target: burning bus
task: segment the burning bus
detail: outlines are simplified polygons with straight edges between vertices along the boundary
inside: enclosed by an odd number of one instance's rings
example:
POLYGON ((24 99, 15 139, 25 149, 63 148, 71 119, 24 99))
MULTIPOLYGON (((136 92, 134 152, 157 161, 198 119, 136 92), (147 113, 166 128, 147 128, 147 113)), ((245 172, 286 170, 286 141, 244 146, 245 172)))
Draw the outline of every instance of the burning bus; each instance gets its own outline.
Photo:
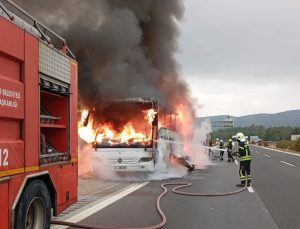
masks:
POLYGON ((110 165, 113 171, 154 171, 156 149, 155 144, 156 135, 158 127, 157 110, 158 112, 158 102, 154 99, 115 99, 103 105, 101 110, 94 112, 93 119, 93 127, 96 131, 94 145, 95 152, 94 156, 103 160, 106 164, 110 165))
POLYGON ((176 131, 176 115, 161 109, 160 108, 156 99, 151 98, 147 99, 143 98, 130 98, 126 99, 115 99, 101 105, 101 108, 93 111, 84 111, 82 115, 81 125, 86 126, 86 128, 79 128, 79 134, 85 141, 93 143, 94 153, 94 157, 110 167, 112 171, 121 172, 150 172, 154 171, 158 158, 159 154, 163 154, 164 160, 169 160, 176 161, 190 169, 194 168, 187 156, 183 154, 183 150, 179 146, 175 146, 171 143, 176 139, 179 140, 180 136, 176 131), (162 147, 159 139, 164 141, 164 146, 162 147))

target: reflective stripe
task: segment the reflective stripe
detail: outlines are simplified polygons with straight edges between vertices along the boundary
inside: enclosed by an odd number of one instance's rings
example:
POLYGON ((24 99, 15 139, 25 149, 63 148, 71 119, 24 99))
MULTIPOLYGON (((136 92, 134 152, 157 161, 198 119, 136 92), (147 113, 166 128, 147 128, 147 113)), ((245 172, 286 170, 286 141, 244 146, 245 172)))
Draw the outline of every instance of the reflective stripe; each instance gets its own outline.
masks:
POLYGON ((243 175, 242 170, 240 170, 239 174, 240 172, 240 177, 241 181, 243 178, 245 181, 246 177, 246 176, 243 175))
POLYGON ((244 170, 240 169, 240 180, 243 181, 247 180, 245 174, 244 176, 243 171, 244 170))
POLYGON ((247 145, 245 148, 246 156, 249 156, 249 147, 247 145))
POLYGON ((239 161, 243 161, 252 160, 252 156, 250 154, 249 156, 245 156, 241 157, 241 160, 239 161))
POLYGON ((25 169, 23 168, 16 168, 18 169, 14 169, 3 171, 0 172, 0 177, 8 176, 17 174, 22 173, 24 173, 25 169))
POLYGON ((244 147, 246 155, 242 157, 241 156, 241 161, 251 160, 252 158, 251 154, 250 156, 249 153, 249 146, 248 145, 244 145, 246 146, 244 147))
POLYGON ((248 161, 252 160, 252 157, 250 152, 249 145, 245 144, 244 144, 240 146, 239 144, 239 154, 241 158, 240 161, 248 161))
POLYGON ((39 170, 39 166, 33 166, 31 167, 27 167, 25 168, 25 172, 30 172, 39 170))
POLYGON ((251 160, 252 156, 253 155, 247 155, 245 156, 240 157, 243 158, 250 158, 251 160))
POLYGON ((20 168, 8 170, 2 171, 0 171, 0 177, 9 176, 18 174, 26 172, 30 172, 39 170, 39 166, 34 166, 30 167, 20 168))

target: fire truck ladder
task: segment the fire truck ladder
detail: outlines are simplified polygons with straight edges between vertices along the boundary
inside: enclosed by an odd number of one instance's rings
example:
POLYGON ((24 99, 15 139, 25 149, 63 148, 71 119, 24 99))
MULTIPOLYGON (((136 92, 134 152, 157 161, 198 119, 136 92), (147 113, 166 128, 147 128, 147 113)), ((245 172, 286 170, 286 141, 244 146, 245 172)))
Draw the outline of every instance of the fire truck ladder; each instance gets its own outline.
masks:
POLYGON ((14 11, 18 11, 19 12, 18 17, 20 17, 23 21, 24 19, 23 24, 28 23, 38 31, 39 35, 40 38, 47 43, 52 45, 51 38, 45 33, 51 34, 54 38, 59 40, 62 41, 63 46, 66 50, 66 54, 73 59, 75 59, 75 55, 72 52, 68 47, 66 43, 66 39, 63 38, 45 25, 33 17, 28 13, 13 2, 9 0, 0 0, 0 7, 7 16, 14 23, 16 19, 14 14, 9 11, 8 8, 12 8, 14 11))

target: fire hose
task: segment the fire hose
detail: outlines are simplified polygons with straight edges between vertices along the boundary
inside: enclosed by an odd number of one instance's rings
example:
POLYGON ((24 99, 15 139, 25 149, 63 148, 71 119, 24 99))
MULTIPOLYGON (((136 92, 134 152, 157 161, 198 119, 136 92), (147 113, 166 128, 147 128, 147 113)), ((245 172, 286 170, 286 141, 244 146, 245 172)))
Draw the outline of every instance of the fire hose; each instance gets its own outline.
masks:
POLYGON ((166 215, 164 213, 161 208, 161 199, 167 194, 168 190, 165 186, 178 185, 172 189, 172 192, 176 194, 188 196, 198 196, 211 197, 226 196, 233 195, 239 193, 243 191, 247 188, 247 181, 246 179, 245 185, 246 186, 242 188, 231 192, 215 193, 193 193, 181 191, 179 191, 179 189, 186 188, 192 186, 192 183, 188 183, 184 182, 180 183, 167 183, 161 184, 161 189, 162 187, 163 191, 158 197, 156 201, 156 208, 159 215, 160 215, 161 221, 159 224, 151 226, 145 227, 134 228, 118 227, 111 227, 95 226, 91 225, 74 223, 62 221, 55 220, 51 221, 51 224, 59 225, 77 228, 92 229, 156 229, 161 228, 166 225, 167 221, 166 215))

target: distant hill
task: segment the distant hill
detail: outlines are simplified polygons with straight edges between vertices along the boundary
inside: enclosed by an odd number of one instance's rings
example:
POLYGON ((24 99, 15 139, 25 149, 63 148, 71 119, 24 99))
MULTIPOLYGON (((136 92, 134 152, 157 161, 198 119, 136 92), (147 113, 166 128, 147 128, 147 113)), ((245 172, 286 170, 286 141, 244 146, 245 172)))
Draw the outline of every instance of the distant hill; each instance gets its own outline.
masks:
MULTIPOLYGON (((255 114, 244 116, 238 117, 234 117, 233 115, 234 122, 234 126, 237 127, 245 127, 253 125, 262 125, 265 127, 275 127, 284 126, 299 127, 300 125, 300 109, 296 110, 292 110, 273 114, 255 114)), ((228 117, 226 116, 228 115, 218 115, 220 116, 216 116, 200 117, 196 118, 196 125, 200 125, 201 121, 208 118, 212 121, 221 121, 228 117)))

